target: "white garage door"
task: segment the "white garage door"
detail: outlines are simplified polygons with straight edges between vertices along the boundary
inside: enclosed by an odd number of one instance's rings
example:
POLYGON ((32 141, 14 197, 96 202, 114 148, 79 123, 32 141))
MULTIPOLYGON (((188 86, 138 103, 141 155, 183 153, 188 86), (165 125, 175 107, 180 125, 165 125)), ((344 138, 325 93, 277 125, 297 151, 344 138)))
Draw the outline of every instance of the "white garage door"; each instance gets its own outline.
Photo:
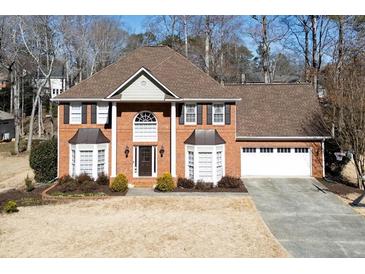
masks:
POLYGON ((241 175, 244 176, 311 176, 311 152, 309 148, 241 148, 241 175))

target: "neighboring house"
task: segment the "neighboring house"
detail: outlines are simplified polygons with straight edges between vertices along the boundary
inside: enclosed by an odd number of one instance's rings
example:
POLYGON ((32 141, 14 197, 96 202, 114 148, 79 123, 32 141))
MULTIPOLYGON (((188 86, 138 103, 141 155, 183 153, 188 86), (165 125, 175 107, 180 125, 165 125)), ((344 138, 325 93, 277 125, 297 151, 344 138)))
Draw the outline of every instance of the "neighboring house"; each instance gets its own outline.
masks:
POLYGON ((2 111, 0 111, 0 141, 8 141, 14 138, 15 138, 15 130, 14 115, 10 113, 2 111))
MULTIPOLYGON (((53 98, 57 96, 67 89, 66 84, 66 79, 64 71, 64 66, 61 64, 57 64, 59 65, 55 65, 52 71, 50 78, 50 84, 48 81, 45 85, 44 88, 49 94, 51 98, 53 98)), ((41 80, 45 79, 42 77, 40 77, 40 81, 41 80)))
POLYGON ((0 68, 0 90, 6 90, 10 88, 9 74, 8 71, 3 68, 0 68))
POLYGON ((324 164, 323 147, 325 136, 318 122, 321 114, 317 98, 311 86, 300 84, 248 84, 232 86, 222 86, 183 56, 168 47, 145 47, 138 49, 56 97, 54 101, 58 102, 59 136, 58 176, 69 174, 73 176, 85 172, 95 177, 102 171, 113 177, 120 173, 124 173, 132 184, 139 186, 153 186, 157 177, 168 171, 175 177, 184 177, 216 183, 223 175, 242 176, 307 176, 322 177, 324 173, 324 164))

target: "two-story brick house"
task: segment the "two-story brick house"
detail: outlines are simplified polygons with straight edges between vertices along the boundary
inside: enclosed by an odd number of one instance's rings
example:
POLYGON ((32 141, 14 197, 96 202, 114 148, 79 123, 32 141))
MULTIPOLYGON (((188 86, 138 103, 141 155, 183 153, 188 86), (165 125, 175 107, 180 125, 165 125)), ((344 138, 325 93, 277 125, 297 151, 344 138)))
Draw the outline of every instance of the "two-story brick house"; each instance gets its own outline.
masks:
POLYGON ((113 177, 124 172, 131 184, 138 186, 153 186, 157 177, 168 171, 175 177, 184 177, 216 183, 223 175, 244 176, 309 176, 322 177, 324 173, 323 143, 325 137, 316 122, 320 114, 320 110, 317 98, 312 88, 308 85, 263 85, 250 85, 222 86, 183 56, 168 47, 143 47, 133 52, 58 96, 53 100, 58 102, 58 141, 59 145, 58 168, 58 176, 69 174, 76 175, 85 172, 95 177, 102 171, 113 177))

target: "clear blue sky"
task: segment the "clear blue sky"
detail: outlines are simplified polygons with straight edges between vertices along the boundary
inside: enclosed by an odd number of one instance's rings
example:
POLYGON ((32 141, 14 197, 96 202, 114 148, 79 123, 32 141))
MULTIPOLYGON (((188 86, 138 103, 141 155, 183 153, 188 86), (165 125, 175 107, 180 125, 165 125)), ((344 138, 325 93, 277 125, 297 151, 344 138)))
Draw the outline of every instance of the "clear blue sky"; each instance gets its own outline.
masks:
POLYGON ((145 18, 149 17, 148 16, 138 15, 124 15, 126 16, 122 16, 122 20, 128 30, 133 33, 139 33, 144 31, 144 24, 145 18))

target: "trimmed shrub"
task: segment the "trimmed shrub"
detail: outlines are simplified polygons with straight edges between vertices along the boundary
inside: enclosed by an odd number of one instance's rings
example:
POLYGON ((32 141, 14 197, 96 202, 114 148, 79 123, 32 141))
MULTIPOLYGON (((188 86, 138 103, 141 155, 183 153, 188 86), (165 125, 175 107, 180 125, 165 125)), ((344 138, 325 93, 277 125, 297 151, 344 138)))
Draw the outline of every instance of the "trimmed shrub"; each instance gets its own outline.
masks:
POLYGON ((57 176, 57 139, 53 138, 42 142, 32 148, 30 155, 30 167, 34 170, 35 176, 35 181, 45 183, 53 179, 57 176))
POLYGON ((6 202, 3 208, 6 213, 12 213, 20 211, 18 210, 16 201, 12 200, 10 200, 6 202))
POLYGON ((24 181, 25 183, 27 193, 28 192, 30 192, 35 189, 32 179, 30 179, 28 175, 27 176, 24 181))
POLYGON ((181 178, 179 177, 177 181, 177 187, 179 187, 187 189, 193 189, 195 185, 194 181, 190 179, 185 178, 181 178))
POLYGON ((229 176, 225 176, 221 178, 219 182, 218 180, 218 187, 223 188, 239 188, 243 187, 243 181, 238 177, 229 176))
POLYGON ((125 192, 128 188, 128 182, 127 177, 123 174, 118 174, 115 179, 111 181, 109 188, 114 192, 125 192))
POLYGON ((85 182, 93 181, 93 178, 92 178, 88 175, 85 173, 83 173, 81 174, 76 177, 76 181, 80 184, 83 184, 81 183, 85 182))
POLYGON ((208 190, 213 188, 213 183, 206 182, 199 180, 198 180, 195 186, 195 189, 200 190, 208 190))
POLYGON ((155 189, 159 191, 165 192, 169 192, 173 190, 175 186, 174 183, 172 175, 169 173, 167 172, 162 175, 162 176, 157 179, 157 181, 155 189))
POLYGON ((97 184, 102 185, 109 185, 109 177, 104 174, 105 173, 100 173, 98 176, 97 180, 96 181, 97 184))
POLYGON ((78 189, 78 185, 77 180, 68 175, 66 175, 62 177, 57 181, 59 181, 59 185, 58 187, 59 191, 64 193, 67 192, 72 192, 77 190, 78 189))
POLYGON ((99 189, 99 185, 96 182, 92 181, 84 181, 80 184, 79 189, 82 192, 88 193, 89 192, 94 192, 98 190, 99 189))

